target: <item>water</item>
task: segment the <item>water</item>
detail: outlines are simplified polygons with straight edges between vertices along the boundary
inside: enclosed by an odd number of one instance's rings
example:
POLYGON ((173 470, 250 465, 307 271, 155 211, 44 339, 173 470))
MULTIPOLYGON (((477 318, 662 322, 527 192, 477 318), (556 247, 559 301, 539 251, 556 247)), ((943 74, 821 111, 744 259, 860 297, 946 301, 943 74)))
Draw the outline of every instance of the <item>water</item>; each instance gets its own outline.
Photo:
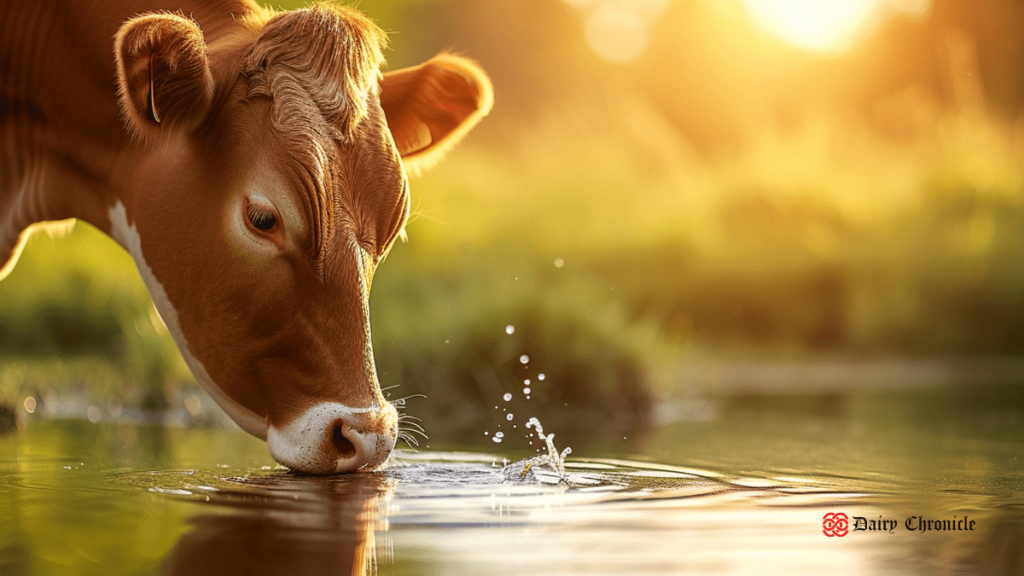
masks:
POLYGON ((515 433, 498 446, 481 433, 469 446, 443 442, 444 434, 434 429, 433 450, 403 453, 389 471, 333 478, 299 477, 273 466, 262 443, 233 430, 176 428, 34 418, 19 433, 0 438, 0 574, 583 574, 825 574, 1004 574, 1024 571, 1024 400, 1016 387, 927 393, 752 396, 686 402, 660 407, 661 427, 586 442, 579 430, 560 429, 546 421, 546 438, 576 435, 563 469, 536 460, 527 472, 523 458, 538 455, 515 433), (974 520, 974 531, 921 532, 907 530, 906 521, 914 518, 974 520), (823 516, 845 513, 851 523, 845 537, 823 535, 823 516), (855 518, 897 522, 894 531, 853 531, 855 518))

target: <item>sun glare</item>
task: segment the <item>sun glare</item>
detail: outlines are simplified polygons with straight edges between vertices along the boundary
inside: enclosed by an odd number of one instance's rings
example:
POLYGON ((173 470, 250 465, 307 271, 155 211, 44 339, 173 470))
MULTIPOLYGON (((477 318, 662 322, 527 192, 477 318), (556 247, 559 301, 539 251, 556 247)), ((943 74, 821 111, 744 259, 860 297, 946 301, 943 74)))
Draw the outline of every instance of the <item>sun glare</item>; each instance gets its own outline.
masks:
POLYGON ((586 25, 586 37, 591 48, 601 57, 611 62, 622 63, 633 61, 643 54, 647 45, 647 31, 642 21, 632 12, 613 6, 604 6, 595 11, 588 19, 586 25))
POLYGON ((563 0, 583 14, 585 21, 585 31, 588 44, 595 53, 609 62, 623 64, 631 62, 642 56, 646 50, 648 43, 649 28, 662 15, 668 4, 668 0, 563 0))
POLYGON ((744 0, 746 7, 757 23, 769 31, 796 45, 822 53, 840 53, 846 50, 880 8, 881 0, 744 0))

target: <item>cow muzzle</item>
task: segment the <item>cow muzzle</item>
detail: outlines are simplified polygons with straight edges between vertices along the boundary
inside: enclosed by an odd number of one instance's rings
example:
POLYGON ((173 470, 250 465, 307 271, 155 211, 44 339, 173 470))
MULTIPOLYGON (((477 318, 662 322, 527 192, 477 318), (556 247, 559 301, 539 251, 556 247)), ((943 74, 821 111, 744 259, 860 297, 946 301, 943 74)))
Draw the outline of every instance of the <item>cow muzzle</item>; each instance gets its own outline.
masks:
POLYGON ((268 428, 267 441, 271 456, 279 463, 299 472, 314 474, 329 474, 372 470, 384 463, 394 448, 397 436, 397 412, 391 404, 385 403, 383 407, 352 408, 339 403, 325 402, 312 407, 288 424, 280 427, 272 425, 268 428))

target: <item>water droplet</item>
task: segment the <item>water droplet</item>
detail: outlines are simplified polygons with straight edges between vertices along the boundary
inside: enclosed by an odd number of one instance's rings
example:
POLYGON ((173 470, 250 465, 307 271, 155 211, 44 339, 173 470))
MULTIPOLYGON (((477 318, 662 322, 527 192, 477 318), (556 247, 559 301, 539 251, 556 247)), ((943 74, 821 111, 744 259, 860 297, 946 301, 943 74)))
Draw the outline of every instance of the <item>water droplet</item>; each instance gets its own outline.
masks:
POLYGON ((488 430, 487 432, 486 430, 484 433, 485 436, 488 436, 489 434, 488 430))
POLYGON ((562 268, 564 265, 564 260, 560 258, 556 258, 554 261, 554 266, 557 268, 562 268))
POLYGON ((540 381, 544 381, 545 379, 545 375, 544 373, 540 373, 537 378, 540 381))
POLYGON ((502 442, 502 438, 496 435, 493 438, 492 436, 492 441, 496 443, 500 443, 502 442))
POLYGON ((529 379, 525 379, 524 381, 524 385, 529 386, 531 384, 531 380, 529 379))
POLYGON ((510 421, 513 420, 514 416, 512 413, 508 413, 506 417, 506 420, 510 421))
POLYGON ((526 400, 530 400, 531 396, 527 395, 525 398, 526 400))
POLYGON ((525 395, 529 395, 531 393, 531 389, 528 387, 524 387, 523 392, 525 395))
POLYGON ((525 365, 529 362, 529 356, 524 354, 522 355, 521 355, 519 359, 521 363, 525 365))
POLYGON ((500 431, 495 433, 495 437, 499 438, 503 438, 504 436, 503 432, 500 431))
POLYGON ((512 397, 511 393, 506 393, 502 396, 505 401, 509 401, 513 398, 512 397))
POLYGON ((515 332, 515 327, 511 324, 506 326, 505 330, 506 334, 511 335, 515 332))

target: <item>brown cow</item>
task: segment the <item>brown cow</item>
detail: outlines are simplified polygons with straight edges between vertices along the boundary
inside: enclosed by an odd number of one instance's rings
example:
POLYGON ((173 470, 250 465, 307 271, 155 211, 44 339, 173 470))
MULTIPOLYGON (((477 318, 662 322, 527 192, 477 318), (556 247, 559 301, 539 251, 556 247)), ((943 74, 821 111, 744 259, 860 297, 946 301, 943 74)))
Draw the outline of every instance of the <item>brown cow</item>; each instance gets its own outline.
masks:
POLYGON ((328 4, 284 13, 262 9, 249 0, 180 0, 177 4, 155 5, 155 0, 0 0, 0 255, 0 279, 10 271, 33 223, 79 218, 108 233, 131 253, 160 313, 197 380, 244 430, 267 440, 272 457, 282 464, 311 474, 373 469, 385 461, 397 440, 397 411, 381 395, 371 347, 368 296, 372 274, 404 227, 410 209, 406 172, 431 164, 489 111, 493 96, 489 80, 473 63, 445 54, 417 66, 381 75, 383 32, 356 10, 328 4))

